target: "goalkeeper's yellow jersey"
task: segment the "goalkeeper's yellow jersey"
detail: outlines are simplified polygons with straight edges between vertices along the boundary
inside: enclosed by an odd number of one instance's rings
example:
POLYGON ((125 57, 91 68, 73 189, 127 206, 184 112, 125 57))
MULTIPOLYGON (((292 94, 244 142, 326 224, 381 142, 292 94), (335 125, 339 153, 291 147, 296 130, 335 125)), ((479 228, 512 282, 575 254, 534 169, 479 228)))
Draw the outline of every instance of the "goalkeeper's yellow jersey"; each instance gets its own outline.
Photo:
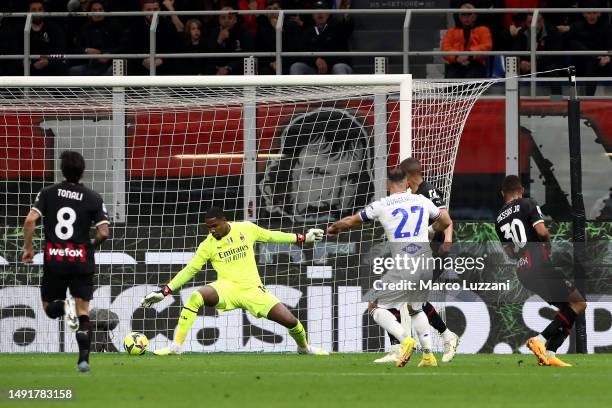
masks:
POLYGON ((173 291, 179 288, 201 270, 208 260, 217 273, 219 280, 228 281, 242 288, 258 287, 262 285, 256 263, 254 247, 256 242, 295 243, 297 239, 297 235, 293 233, 287 233, 276 231, 269 231, 250 222, 230 222, 230 232, 218 241, 211 233, 201 242, 193 259, 172 279, 168 285, 173 291))

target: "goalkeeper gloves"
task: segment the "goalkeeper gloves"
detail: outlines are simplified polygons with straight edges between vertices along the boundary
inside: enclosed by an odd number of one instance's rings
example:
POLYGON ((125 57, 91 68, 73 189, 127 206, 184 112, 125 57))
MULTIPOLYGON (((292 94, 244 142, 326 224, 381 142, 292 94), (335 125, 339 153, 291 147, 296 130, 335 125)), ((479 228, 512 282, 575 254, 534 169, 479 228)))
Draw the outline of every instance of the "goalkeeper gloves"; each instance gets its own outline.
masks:
POLYGON ((313 228, 314 229, 309 229, 304 237, 304 242, 307 243, 312 243, 317 242, 322 240, 324 233, 325 232, 321 229, 313 228))
POLYGON ((151 292, 144 297, 141 301, 141 306, 147 308, 151 306, 155 303, 162 301, 166 296, 172 293, 172 291, 169 286, 165 285, 161 290, 151 292))

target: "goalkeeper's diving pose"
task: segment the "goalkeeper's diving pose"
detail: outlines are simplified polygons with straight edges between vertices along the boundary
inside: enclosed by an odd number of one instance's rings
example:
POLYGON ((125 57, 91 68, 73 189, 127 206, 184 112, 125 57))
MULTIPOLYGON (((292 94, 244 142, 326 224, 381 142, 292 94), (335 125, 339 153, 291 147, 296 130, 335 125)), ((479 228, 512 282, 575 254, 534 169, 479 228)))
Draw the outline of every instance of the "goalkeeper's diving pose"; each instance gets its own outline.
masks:
POLYGON ((310 229, 305 235, 266 230, 250 222, 228 222, 221 208, 213 207, 206 212, 205 221, 210 233, 199 246, 194 257, 163 289, 148 294, 141 302, 143 307, 148 307, 180 288, 196 274, 209 261, 218 274, 217 280, 192 292, 182 310, 174 335, 174 339, 170 346, 154 351, 157 355, 180 354, 183 350, 183 344, 200 308, 204 305, 214 307, 219 311, 227 311, 239 308, 247 310, 257 318, 264 317, 285 327, 298 346, 298 353, 307 354, 328 355, 326 351, 308 344, 305 330, 301 322, 272 294, 266 290, 259 276, 255 259, 254 242, 292 243, 312 243, 322 239, 324 231, 319 229, 310 229))
POLYGON ((433 220, 432 227, 434 231, 444 231, 451 223, 447 212, 442 212, 429 198, 406 191, 406 173, 400 168, 395 168, 388 171, 387 184, 390 195, 372 203, 358 213, 336 222, 327 228, 327 233, 332 236, 372 220, 379 220, 391 245, 395 260, 405 256, 413 258, 414 263, 397 264, 391 267, 381 279, 376 281, 373 288, 366 296, 369 303, 368 308, 374 320, 388 332, 401 341, 401 353, 397 362, 397 367, 403 367, 410 359, 416 342, 390 311, 384 308, 378 307, 378 304, 400 307, 406 302, 412 318, 412 322, 423 349, 423 358, 418 367, 437 366, 437 361, 431 350, 431 340, 429 336, 429 322, 421 307, 427 299, 428 290, 421 287, 421 283, 432 280, 432 269, 427 259, 432 257, 428 237, 427 219, 433 220))

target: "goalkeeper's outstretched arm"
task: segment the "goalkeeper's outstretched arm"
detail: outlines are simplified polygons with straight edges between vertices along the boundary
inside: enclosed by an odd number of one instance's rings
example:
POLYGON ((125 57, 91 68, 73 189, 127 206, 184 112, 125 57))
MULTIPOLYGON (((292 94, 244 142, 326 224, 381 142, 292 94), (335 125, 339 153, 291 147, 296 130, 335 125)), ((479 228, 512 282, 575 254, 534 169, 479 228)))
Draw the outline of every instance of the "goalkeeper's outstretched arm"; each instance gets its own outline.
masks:
POLYGON ((171 281, 160 290, 156 291, 150 293, 141 300, 141 305, 144 307, 149 307, 154 303, 160 302, 162 300, 168 295, 181 287, 195 276, 202 268, 208 260, 208 256, 205 250, 204 243, 202 241, 194 257, 186 266, 173 277, 171 281))
POLYGON ((324 231, 316 228, 309 229, 306 234, 296 233, 287 233, 280 231, 273 231, 260 227, 253 223, 252 225, 257 241, 261 242, 282 243, 312 243, 320 241, 323 237, 324 231))

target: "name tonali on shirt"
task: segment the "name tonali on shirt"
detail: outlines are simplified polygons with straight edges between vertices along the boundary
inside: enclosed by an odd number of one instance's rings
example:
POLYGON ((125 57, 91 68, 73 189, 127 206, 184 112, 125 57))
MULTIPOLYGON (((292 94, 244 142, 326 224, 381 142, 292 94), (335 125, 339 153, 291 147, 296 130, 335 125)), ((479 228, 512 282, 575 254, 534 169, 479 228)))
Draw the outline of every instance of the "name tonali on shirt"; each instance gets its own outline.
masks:
POLYGON ((100 195, 94 191, 80 184, 74 184, 65 181, 42 189, 38 194, 32 209, 40 214, 43 218, 45 241, 44 263, 67 262, 94 263, 94 252, 90 242, 90 229, 92 225, 110 224, 105 206, 100 195))
POLYGON ((510 242, 515 244, 515 252, 519 252, 525 247, 528 242, 540 242, 535 227, 538 223, 544 222, 542 213, 535 200, 528 198, 519 198, 504 205, 500 210, 496 219, 496 232, 501 242, 510 242))

